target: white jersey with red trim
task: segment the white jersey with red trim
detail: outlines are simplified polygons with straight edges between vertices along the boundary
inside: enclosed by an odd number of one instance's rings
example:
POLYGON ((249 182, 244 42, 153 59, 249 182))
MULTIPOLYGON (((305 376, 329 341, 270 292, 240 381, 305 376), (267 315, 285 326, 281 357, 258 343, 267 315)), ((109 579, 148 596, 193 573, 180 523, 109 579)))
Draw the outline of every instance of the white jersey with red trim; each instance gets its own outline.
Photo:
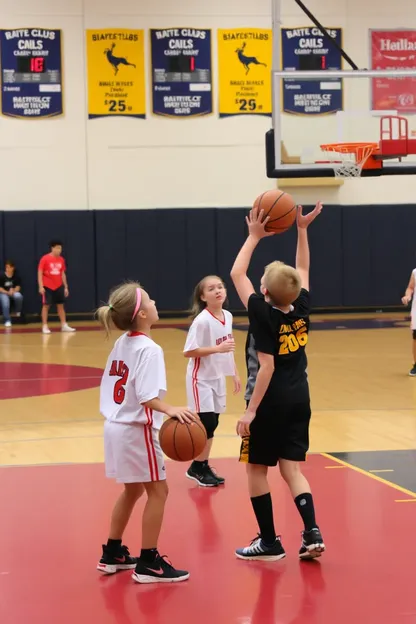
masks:
MULTIPOLYGON (((416 293, 414 293, 413 296, 411 308, 411 328, 412 330, 416 330, 416 293)), ((416 269, 413 269, 412 274, 416 282, 416 269)))
MULTIPOLYGON (((232 338, 232 329, 233 315, 228 311, 223 309, 223 321, 216 318, 212 313, 205 309, 195 318, 189 329, 184 349, 185 352, 200 348, 212 347, 232 338)), ((201 358, 190 358, 188 363, 187 374, 199 380, 210 380, 217 379, 224 376, 235 376, 235 370, 234 356, 232 352, 227 353, 217 353, 201 358)))
POLYGON ((167 386, 165 364, 162 348, 147 336, 139 332, 132 332, 124 334, 116 341, 107 361, 100 387, 100 411, 107 421, 128 424, 134 424, 138 423, 151 426, 159 430, 163 422, 163 414, 144 407, 142 404, 155 398, 163 399, 166 393, 167 386))

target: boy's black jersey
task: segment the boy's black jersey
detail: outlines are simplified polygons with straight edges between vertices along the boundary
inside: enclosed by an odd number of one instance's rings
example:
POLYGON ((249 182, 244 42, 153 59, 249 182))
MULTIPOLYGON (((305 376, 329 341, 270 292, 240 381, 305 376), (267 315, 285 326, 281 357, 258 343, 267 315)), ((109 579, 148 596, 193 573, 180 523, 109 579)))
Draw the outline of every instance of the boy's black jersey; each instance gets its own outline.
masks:
POLYGON ((302 289, 298 298, 293 304, 289 312, 285 313, 266 302, 264 296, 255 294, 250 296, 248 303, 249 329, 246 344, 246 358, 248 377, 245 398, 249 400, 252 394, 259 366, 257 352, 273 355, 275 368, 271 381, 263 400, 270 404, 302 402, 309 400, 309 391, 307 375, 307 359, 305 349, 308 340, 310 304, 309 291, 302 289))

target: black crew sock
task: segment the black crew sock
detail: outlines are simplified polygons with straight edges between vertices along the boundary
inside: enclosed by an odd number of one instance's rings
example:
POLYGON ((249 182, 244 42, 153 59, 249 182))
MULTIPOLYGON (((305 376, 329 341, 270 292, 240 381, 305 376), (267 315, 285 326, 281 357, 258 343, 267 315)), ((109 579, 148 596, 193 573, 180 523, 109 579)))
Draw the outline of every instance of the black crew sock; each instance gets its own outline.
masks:
POLYGON ((197 471, 195 472, 200 472, 203 470, 205 463, 204 461, 195 461, 195 460, 192 462, 191 469, 197 471))
POLYGON ((270 493, 250 498, 260 531, 260 534, 263 541, 267 546, 273 546, 276 540, 276 534, 274 526, 273 510, 271 496, 270 493))
POLYGON ((317 526, 315 518, 315 512, 314 507, 313 498, 311 493, 305 493, 297 496, 294 501, 304 523, 305 530, 309 531, 317 526))
POLYGON ((112 553, 117 553, 121 549, 122 541, 123 540, 118 540, 108 539, 107 544, 107 549, 112 553))
POLYGON ((145 562, 148 563, 153 563, 156 559, 158 555, 158 551, 156 547, 152 549, 143 549, 141 550, 140 559, 145 562))

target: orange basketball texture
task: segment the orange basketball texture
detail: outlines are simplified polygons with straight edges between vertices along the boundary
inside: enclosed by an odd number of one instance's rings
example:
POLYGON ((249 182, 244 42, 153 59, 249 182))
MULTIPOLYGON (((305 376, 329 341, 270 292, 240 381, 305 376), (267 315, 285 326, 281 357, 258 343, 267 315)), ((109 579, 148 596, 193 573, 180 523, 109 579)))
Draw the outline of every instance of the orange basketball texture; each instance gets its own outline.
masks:
POLYGON ((183 462, 192 460, 202 452, 205 447, 207 440, 206 431, 201 421, 199 420, 191 424, 185 423, 181 423, 175 418, 168 418, 163 424, 159 433, 159 439, 161 447, 166 456, 173 460, 183 462))
POLYGON ((266 191, 255 200, 253 207, 264 211, 263 218, 270 217, 265 229, 269 232, 282 233, 288 230, 293 224, 296 219, 297 212, 295 200, 289 194, 278 189, 266 191))

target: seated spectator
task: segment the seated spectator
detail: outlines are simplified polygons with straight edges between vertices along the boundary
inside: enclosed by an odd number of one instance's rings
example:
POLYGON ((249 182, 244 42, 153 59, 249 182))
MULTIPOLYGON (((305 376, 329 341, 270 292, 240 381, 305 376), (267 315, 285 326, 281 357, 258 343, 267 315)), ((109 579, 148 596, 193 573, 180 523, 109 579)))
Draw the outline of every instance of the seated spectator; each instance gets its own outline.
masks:
POLYGON ((21 292, 21 280, 18 273, 15 269, 14 263, 8 259, 5 264, 5 271, 0 274, 0 301, 5 327, 11 327, 10 308, 13 301, 14 311, 17 317, 21 316, 23 301, 23 296, 21 292))

